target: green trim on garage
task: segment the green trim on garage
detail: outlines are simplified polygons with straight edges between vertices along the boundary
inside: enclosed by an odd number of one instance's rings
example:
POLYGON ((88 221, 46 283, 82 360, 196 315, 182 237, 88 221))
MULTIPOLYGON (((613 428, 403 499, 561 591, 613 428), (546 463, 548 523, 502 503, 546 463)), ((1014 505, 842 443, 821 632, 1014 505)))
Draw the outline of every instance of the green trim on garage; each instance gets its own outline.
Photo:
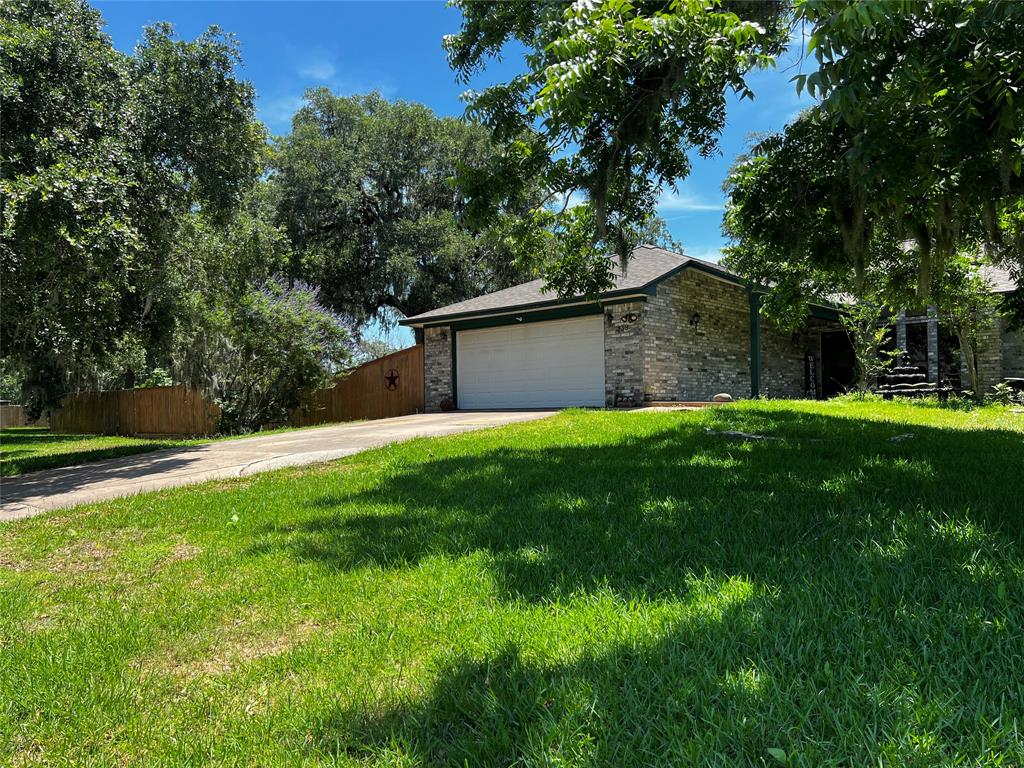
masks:
POLYGON ((646 300, 643 296, 634 296, 626 299, 616 299, 602 302, 555 307, 547 310, 479 317, 475 318, 426 324, 424 328, 437 327, 450 327, 454 330, 470 330, 564 319, 602 314, 605 307, 646 300))
POLYGON ((749 295, 750 311, 750 365, 751 387, 751 397, 756 398, 760 396, 761 384, 761 326, 760 319, 761 293, 751 291, 749 295))
POLYGON ((458 383, 457 378, 458 374, 457 355, 457 329, 453 327, 450 329, 451 341, 451 372, 452 396, 453 409, 458 409, 458 383))
MULTIPOLYGON (((635 301, 645 301, 646 297, 655 295, 657 287, 656 283, 642 288, 624 290, 604 295, 595 301, 586 302, 578 298, 538 302, 517 306, 515 305, 430 318, 420 321, 406 318, 398 321, 399 325, 410 327, 433 327, 448 326, 458 323, 506 316, 533 315, 548 312, 570 311, 580 306, 604 306, 635 301)), ((553 318, 546 317, 543 319, 558 319, 563 316, 559 315, 553 318)), ((566 315, 570 317, 578 315, 566 315)))
MULTIPOLYGON (((399 325, 414 327, 435 327, 470 321, 476 322, 487 318, 523 314, 525 323, 525 314, 562 310, 570 310, 579 305, 579 298, 545 300, 518 305, 509 305, 452 314, 427 317, 420 320, 416 317, 399 320, 399 325)), ((643 286, 609 291, 596 301, 601 306, 639 300, 656 295, 658 286, 665 281, 689 269, 694 269, 739 286, 745 286, 746 282, 739 277, 711 265, 693 261, 689 261, 671 269, 643 286)), ((571 314, 534 318, 530 320, 554 319, 581 316, 571 314)), ((489 327, 506 323, 493 322, 487 325, 471 326, 474 327, 489 327)))

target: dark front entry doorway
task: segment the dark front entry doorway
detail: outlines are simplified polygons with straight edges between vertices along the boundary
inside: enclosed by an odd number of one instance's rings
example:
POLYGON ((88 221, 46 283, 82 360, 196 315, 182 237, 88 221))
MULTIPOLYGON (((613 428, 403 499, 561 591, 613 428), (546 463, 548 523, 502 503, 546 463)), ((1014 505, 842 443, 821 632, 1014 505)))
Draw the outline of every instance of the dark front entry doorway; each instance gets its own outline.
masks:
POLYGON ((822 395, 827 398, 848 392, 854 386, 856 367, 855 357, 852 345, 848 335, 845 331, 830 331, 821 333, 822 387, 822 395))

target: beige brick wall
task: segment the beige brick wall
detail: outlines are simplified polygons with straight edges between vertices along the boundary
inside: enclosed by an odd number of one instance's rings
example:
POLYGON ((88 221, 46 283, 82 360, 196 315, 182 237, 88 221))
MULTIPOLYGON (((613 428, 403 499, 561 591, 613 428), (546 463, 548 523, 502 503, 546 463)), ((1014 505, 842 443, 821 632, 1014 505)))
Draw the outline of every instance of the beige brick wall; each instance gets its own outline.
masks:
POLYGON ((644 338, 646 330, 647 316, 644 302, 631 302, 607 306, 604 311, 605 380, 606 406, 642 404, 644 397, 644 338))
POLYGON ((705 401, 721 391, 739 398, 750 396, 750 321, 748 296, 745 289, 693 270, 688 270, 663 282, 649 301, 645 322, 644 395, 648 401, 705 401), (695 312, 701 316, 696 327, 690 324, 695 312))
POLYGON ((778 328, 769 319, 761 318, 761 360, 762 364, 761 385, 761 394, 766 397, 775 398, 802 398, 809 395, 805 390, 805 355, 809 353, 819 356, 819 334, 821 329, 816 321, 811 321, 808 326, 795 333, 778 328))
MULTIPOLYGON (((982 392, 987 395, 991 394, 991 387, 1003 379, 1002 319, 993 313, 990 320, 980 324, 976 354, 977 366, 982 392)), ((965 372, 962 379, 966 388, 968 385, 969 379, 965 372)))
POLYGON ((454 335, 451 329, 446 327, 424 328, 424 391, 426 412, 435 413, 442 410, 441 403, 446 400, 454 402, 452 362, 452 347, 454 340, 454 335))
POLYGON ((1001 342, 1002 352, 1002 376, 1008 378, 1024 378, 1024 329, 1006 330, 1006 321, 1004 318, 1001 342))

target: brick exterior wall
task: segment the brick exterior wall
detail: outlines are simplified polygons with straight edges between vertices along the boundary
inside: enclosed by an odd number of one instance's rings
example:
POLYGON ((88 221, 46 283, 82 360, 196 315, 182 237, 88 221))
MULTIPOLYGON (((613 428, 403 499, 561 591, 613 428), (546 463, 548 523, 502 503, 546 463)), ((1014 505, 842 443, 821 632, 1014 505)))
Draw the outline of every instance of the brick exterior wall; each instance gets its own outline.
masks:
POLYGON ((773 398, 793 398, 814 397, 815 393, 805 393, 805 355, 809 353, 819 357, 819 332, 824 325, 812 322, 810 328, 815 330, 803 329, 799 333, 787 332, 772 324, 770 320, 762 317, 761 326, 761 396, 773 398))
POLYGON ((750 396, 750 325, 749 300, 745 289, 693 270, 686 270, 679 275, 662 282, 649 301, 645 324, 646 335, 644 373, 645 399, 649 401, 704 401, 723 391, 737 398, 750 396), (695 313, 701 316, 696 327, 689 323, 695 313))
POLYGON ((424 328, 424 384, 425 410, 428 414, 442 411, 441 403, 446 400, 454 402, 452 359, 452 346, 454 342, 454 334, 450 328, 446 327, 424 328))
MULTIPOLYGON (((655 294, 646 300, 607 306, 604 310, 605 390, 607 407, 653 401, 706 401, 722 391, 738 399, 750 397, 750 305, 746 289, 691 269, 658 284, 655 294), (697 326, 690 324, 694 313, 701 315, 697 326)), ((813 320, 808 330, 796 335, 775 328, 766 318, 761 321, 762 394, 772 397, 804 397, 804 356, 808 351, 818 355, 818 337, 813 320)), ((425 405, 427 412, 437 412, 443 399, 454 399, 451 365, 453 336, 449 328, 427 328, 424 334, 425 405)))
POLYGON ((1006 319, 1002 320, 1003 325, 1001 342, 1002 348, 1002 373, 1004 378, 1024 378, 1024 329, 1006 330, 1006 319))
MULTIPOLYGON (((987 395, 991 393, 991 387, 1003 379, 1002 322, 998 315, 992 314, 989 321, 980 323, 977 348, 975 352, 977 366, 981 388, 981 392, 987 395)), ((962 362, 962 380, 964 388, 969 387, 969 380, 964 362, 962 362)))
POLYGON ((647 326, 648 316, 643 302, 631 302, 605 307, 604 314, 605 383, 606 407, 640 404, 644 398, 644 338, 648 330, 647 326))

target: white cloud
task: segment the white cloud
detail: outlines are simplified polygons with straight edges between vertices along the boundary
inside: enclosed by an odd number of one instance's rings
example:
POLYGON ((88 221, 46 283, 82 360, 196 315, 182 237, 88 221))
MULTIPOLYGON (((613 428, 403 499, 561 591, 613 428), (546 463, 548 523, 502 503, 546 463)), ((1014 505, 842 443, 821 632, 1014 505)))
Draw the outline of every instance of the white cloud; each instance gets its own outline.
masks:
POLYGON ((720 211, 724 210, 724 203, 720 201, 708 201, 684 189, 673 190, 669 188, 663 190, 659 198, 657 205, 659 212, 678 212, 682 213, 720 211))
POLYGON ((296 51, 291 55, 292 65, 292 70, 300 77, 306 80, 311 80, 316 83, 327 83, 333 80, 337 72, 337 56, 329 50, 322 47, 314 47, 306 50, 296 51))
POLYGON ((322 59, 310 62, 300 67, 298 71, 301 76, 312 79, 316 81, 327 81, 332 79, 336 73, 336 67, 332 60, 322 59))
POLYGON ((305 99, 300 95, 290 95, 267 99, 260 99, 257 106, 257 116, 273 131, 289 130, 293 115, 303 106, 305 99))

